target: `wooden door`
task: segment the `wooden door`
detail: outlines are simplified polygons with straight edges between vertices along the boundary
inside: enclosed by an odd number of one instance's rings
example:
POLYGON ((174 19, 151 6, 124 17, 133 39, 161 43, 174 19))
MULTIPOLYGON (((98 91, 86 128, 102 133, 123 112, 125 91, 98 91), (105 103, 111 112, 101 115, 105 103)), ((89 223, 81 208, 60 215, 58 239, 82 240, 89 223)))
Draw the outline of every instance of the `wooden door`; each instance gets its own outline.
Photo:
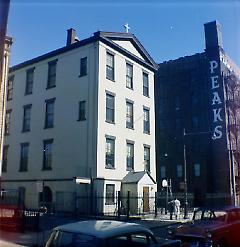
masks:
POLYGON ((143 212, 148 212, 150 211, 149 204, 149 187, 143 187, 143 212))

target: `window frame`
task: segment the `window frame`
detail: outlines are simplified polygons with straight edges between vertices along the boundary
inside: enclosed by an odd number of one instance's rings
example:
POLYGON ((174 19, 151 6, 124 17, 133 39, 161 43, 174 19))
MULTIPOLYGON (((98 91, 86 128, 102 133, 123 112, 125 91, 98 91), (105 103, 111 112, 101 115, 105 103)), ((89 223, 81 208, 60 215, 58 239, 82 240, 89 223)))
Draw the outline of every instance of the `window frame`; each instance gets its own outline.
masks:
POLYGON ((128 62, 126 62, 126 87, 130 89, 133 89, 133 64, 128 62), (127 69, 130 68, 130 70, 127 69), (128 73, 129 72, 131 73, 128 73))
POLYGON ((87 65, 88 61, 87 56, 80 58, 80 73, 79 77, 82 77, 87 75, 88 73, 87 74, 88 65, 87 67, 88 63, 87 65))
POLYGON ((85 121, 86 119, 86 100, 82 100, 84 101, 79 101, 79 108, 78 117, 78 121, 85 121), (83 109, 82 107, 83 105, 83 109))
POLYGON ((31 68, 26 70, 26 80, 25 91, 25 95, 29 95, 33 93, 33 89, 34 77, 34 73, 35 67, 31 68), (32 77, 30 76, 32 73, 32 77))
POLYGON ((105 205, 114 205, 115 203, 115 186, 116 188, 115 184, 106 184, 105 201, 105 205), (108 188, 112 188, 110 192, 108 192, 108 188), (110 197, 109 195, 110 193, 110 197))
POLYGON ((110 51, 107 51, 106 54, 106 79, 113 81, 115 80, 115 54, 110 51), (108 62, 110 61, 111 63, 108 62), (109 59, 110 58, 112 59, 109 59))
POLYGON ((14 75, 10 75, 12 76, 9 76, 7 83, 7 101, 9 101, 13 99, 13 87, 14 79, 14 75))
POLYGON ((43 140, 43 159, 42 170, 52 170, 52 166, 53 154, 52 150, 53 148, 54 139, 45 139, 47 140, 43 140), (47 146, 50 146, 50 149, 47 149, 48 151, 50 150, 49 154, 46 153, 46 151, 47 146))
POLYGON ((9 145, 4 145, 3 147, 2 162, 2 173, 6 173, 7 171, 8 159, 9 149, 9 145))
POLYGON ((28 171, 28 167, 29 151, 29 143, 27 142, 25 143, 21 143, 20 146, 21 147, 20 150, 20 161, 19 172, 24 172, 28 171), (23 149, 26 148, 26 150, 23 149), (24 152, 25 151, 27 152, 24 152))
POLYGON ((114 124, 115 122, 115 95, 109 92, 106 92, 106 117, 105 115, 106 119, 106 122, 109 123, 114 124), (110 107, 108 103, 110 102, 107 100, 111 98, 112 100, 111 105, 110 107), (110 116, 112 116, 111 119, 107 117, 110 115, 108 113, 110 112, 111 113, 110 116))
POLYGON ((149 74, 147 72, 143 71, 142 73, 143 81, 143 95, 147 97, 149 97, 149 74), (146 78, 147 80, 144 79, 146 78))
POLYGON ((115 169, 115 137, 107 136, 105 138, 105 169, 115 169), (109 149, 109 147, 111 148, 113 149, 109 149), (110 160, 111 162, 108 161, 110 160))
POLYGON ((6 109, 5 120, 4 131, 4 135, 6 136, 10 135, 10 131, 11 117, 12 109, 8 109, 7 111, 6 109))
POLYGON ((183 176, 183 166, 181 164, 177 164, 176 169, 176 171, 177 175, 176 173, 177 178, 182 178, 183 176))
POLYGON ((127 100, 126 101, 126 128, 130 129, 134 129, 134 102, 127 100), (130 110, 128 113, 128 106, 130 106, 130 110), (129 120, 131 121, 128 121, 129 120))
POLYGON ((143 109, 143 133, 148 134, 150 134, 150 109, 144 106, 143 109), (148 119, 145 119, 146 115, 148 119), (147 115, 145 114, 146 112, 147 114, 147 115))
POLYGON ((49 99, 45 100, 45 119, 44 128, 46 129, 55 127, 54 126, 54 117, 55 103, 55 99, 57 98, 51 98, 53 99, 49 99), (52 110, 53 108, 52 112, 49 110, 50 104, 52 104, 52 110), (50 120, 52 116, 52 121, 50 121, 50 120))
POLYGON ((32 104, 28 104, 28 105, 23 106, 23 119, 22 132, 29 132, 31 129, 31 123, 30 125, 31 119, 31 112, 32 104), (27 116, 27 110, 29 110, 29 116, 27 116))
POLYGON ((50 61, 48 63, 48 70, 47 85, 46 89, 50 89, 56 87, 56 77, 57 67, 57 63, 58 59, 54 59, 56 60, 50 61), (51 70, 53 65, 54 67, 55 65, 53 72, 51 70))
POLYGON ((151 149, 149 145, 144 145, 144 170, 150 172, 151 172, 151 149), (146 151, 146 150, 148 150, 147 154, 146 151), (146 159, 147 158, 149 159, 146 159))
POLYGON ((134 142, 132 141, 127 141, 126 144, 126 170, 129 171, 134 171, 134 142), (127 148, 131 147, 130 148, 130 149, 127 148), (130 155, 130 156, 128 155, 129 153, 130 155), (130 161, 130 166, 129 164, 130 161))

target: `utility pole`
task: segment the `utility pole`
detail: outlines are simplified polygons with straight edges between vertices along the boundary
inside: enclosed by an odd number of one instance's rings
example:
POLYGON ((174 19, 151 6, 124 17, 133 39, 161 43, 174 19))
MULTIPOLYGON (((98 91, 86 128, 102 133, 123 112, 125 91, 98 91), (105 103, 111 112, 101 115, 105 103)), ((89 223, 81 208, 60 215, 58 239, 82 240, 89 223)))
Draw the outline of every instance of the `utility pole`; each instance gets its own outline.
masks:
POLYGON ((183 130, 183 147, 184 169, 184 219, 187 219, 188 217, 188 203, 187 186, 187 170, 186 153, 185 136, 186 135, 185 131, 185 127, 183 130))

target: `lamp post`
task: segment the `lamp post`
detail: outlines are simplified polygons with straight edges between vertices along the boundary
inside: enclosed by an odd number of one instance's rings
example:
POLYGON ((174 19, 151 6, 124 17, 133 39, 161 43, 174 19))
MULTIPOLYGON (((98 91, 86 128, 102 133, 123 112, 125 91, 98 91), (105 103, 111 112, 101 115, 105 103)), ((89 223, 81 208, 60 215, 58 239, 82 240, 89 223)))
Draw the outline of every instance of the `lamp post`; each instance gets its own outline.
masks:
POLYGON ((188 204, 187 187, 187 171, 186 154, 186 147, 184 138, 186 134, 185 131, 185 127, 183 130, 183 150, 184 166, 184 219, 187 219, 188 217, 188 204))

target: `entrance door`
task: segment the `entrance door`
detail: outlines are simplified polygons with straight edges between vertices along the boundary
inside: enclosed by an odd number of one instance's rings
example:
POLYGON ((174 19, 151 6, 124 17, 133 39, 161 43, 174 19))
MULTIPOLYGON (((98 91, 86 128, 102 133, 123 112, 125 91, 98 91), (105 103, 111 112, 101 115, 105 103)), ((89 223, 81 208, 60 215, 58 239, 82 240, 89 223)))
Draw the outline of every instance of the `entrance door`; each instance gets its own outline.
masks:
POLYGON ((143 212, 148 212, 150 211, 149 204, 149 187, 143 187, 143 212))

